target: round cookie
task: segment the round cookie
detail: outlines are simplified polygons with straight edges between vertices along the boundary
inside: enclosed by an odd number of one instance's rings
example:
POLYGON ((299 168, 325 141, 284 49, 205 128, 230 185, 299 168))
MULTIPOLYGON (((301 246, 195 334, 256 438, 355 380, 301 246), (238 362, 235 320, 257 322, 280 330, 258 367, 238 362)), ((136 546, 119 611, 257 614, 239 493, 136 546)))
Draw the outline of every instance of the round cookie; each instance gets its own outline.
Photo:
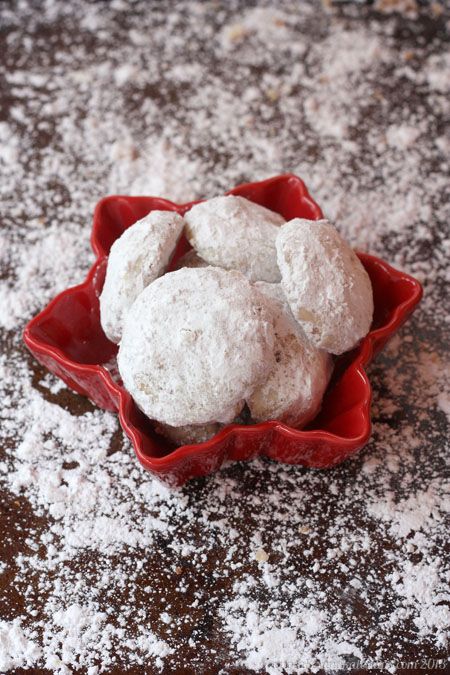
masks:
POLYGON ((167 211, 152 211, 145 217, 128 228, 112 245, 109 255, 105 280, 100 299, 100 321, 106 336, 115 343, 119 343, 122 335, 124 318, 136 298, 145 287, 162 274, 165 270, 184 226, 184 220, 178 213, 167 211))
POLYGON ((297 218, 285 224, 279 231, 276 243, 278 264, 282 275, 282 287, 294 316, 301 325, 306 335, 316 346, 334 354, 340 354, 351 349, 369 332, 373 315, 373 293, 370 278, 353 250, 341 237, 334 226, 326 220, 314 221, 297 218))
POLYGON ((167 274, 154 282, 141 293, 133 305, 126 318, 118 356, 118 366, 125 386, 139 406, 148 417, 172 426, 199 425, 214 422, 230 423, 242 408, 244 401, 273 366, 273 320, 265 299, 241 273, 212 267, 202 269, 184 268, 167 274))
POLYGON ((252 281, 261 280, 272 282, 280 282, 280 273, 277 264, 275 242, 279 228, 285 221, 279 214, 239 196, 230 195, 217 197, 193 206, 185 215, 186 225, 186 235, 191 244, 201 257, 210 264, 227 269, 238 269, 252 281))
POLYGON ((176 445, 179 446, 202 443, 213 437, 222 427, 222 425, 218 423, 214 423, 203 425, 187 425, 179 427, 175 427, 168 425, 159 423, 155 426, 157 432, 171 441, 176 445))
POLYGON ((302 426, 315 417, 321 406, 322 399, 332 371, 332 359, 325 351, 318 349, 308 341, 298 323, 293 317, 280 284, 270 284, 258 281, 255 285, 267 297, 270 307, 275 317, 275 365, 268 376, 253 392, 247 403, 254 421, 259 422, 271 419, 276 419, 294 427, 302 426))
POLYGON ((206 267, 210 265, 199 256, 195 249, 191 249, 191 250, 184 254, 176 263, 173 271, 180 269, 184 267, 193 268, 197 268, 206 267))

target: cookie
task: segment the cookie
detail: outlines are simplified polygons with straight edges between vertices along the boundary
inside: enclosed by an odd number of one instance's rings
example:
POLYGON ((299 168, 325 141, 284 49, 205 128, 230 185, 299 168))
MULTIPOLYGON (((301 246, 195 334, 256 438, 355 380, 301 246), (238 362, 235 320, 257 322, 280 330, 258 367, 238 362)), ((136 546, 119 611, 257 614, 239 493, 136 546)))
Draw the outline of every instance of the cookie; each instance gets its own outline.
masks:
POLYGON ((241 273, 212 267, 200 268, 185 268, 169 273, 153 282, 137 298, 126 318, 118 356, 119 370, 125 386, 144 413, 149 417, 170 426, 200 425, 214 422, 229 423, 241 410, 245 400, 271 369, 274 361, 273 348, 274 339, 273 320, 265 298, 241 273))
POLYGON ((317 348, 308 341, 298 323, 293 316, 280 284, 270 284, 258 281, 255 285, 266 296, 275 318, 274 328, 275 332, 275 365, 267 377, 254 391, 247 402, 253 420, 257 422, 273 419, 279 420, 293 427, 303 426, 317 415, 332 371, 332 358, 324 351, 317 348))
POLYGON ((276 282, 280 280, 280 274, 277 263, 275 243, 279 228, 285 221, 279 214, 241 197, 230 195, 217 197, 195 205, 185 215, 187 237, 199 256, 210 264, 227 269, 235 269, 240 271, 253 281, 262 280, 269 282, 276 282))
POLYGON ((210 265, 199 256, 195 249, 192 249, 178 259, 174 267, 174 271, 180 269, 184 267, 193 268, 206 267, 210 265))
POLYGON ((314 221, 296 218, 280 228, 276 242, 278 263, 282 277, 282 286, 295 319, 299 322, 308 338, 318 347, 337 355, 352 349, 369 332, 373 315, 373 294, 370 278, 355 253, 341 237, 335 227, 326 220, 314 221))
POLYGON ((218 423, 214 423, 203 425, 187 425, 180 427, 175 427, 159 423, 155 426, 157 433, 165 437, 177 446, 196 444, 205 442, 214 436, 222 427, 222 425, 218 423))
POLYGON ((112 245, 109 255, 105 280, 100 299, 100 321, 106 336, 115 343, 120 343, 125 316, 136 298, 143 289, 162 274, 165 270, 184 226, 184 220, 178 213, 167 211, 152 211, 145 217, 128 228, 112 245))

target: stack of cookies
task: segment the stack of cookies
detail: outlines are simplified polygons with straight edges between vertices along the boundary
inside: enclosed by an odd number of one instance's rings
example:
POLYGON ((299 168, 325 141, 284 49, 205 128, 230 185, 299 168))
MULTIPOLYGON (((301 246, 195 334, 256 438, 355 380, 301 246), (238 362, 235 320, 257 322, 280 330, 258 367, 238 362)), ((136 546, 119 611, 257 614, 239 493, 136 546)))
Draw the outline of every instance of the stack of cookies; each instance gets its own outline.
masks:
POLYGON ((173 211, 154 211, 127 229, 111 248, 100 304, 101 325, 108 338, 119 345, 118 366, 124 385, 144 413, 156 422, 157 430, 178 445, 202 442, 214 435, 224 425, 238 420, 244 408, 254 423, 275 419, 298 429, 317 415, 332 371, 332 356, 352 349, 369 332, 373 313, 372 283, 357 256, 328 220, 312 221, 297 218, 286 223, 280 215, 242 197, 222 196, 197 204, 182 217, 173 211), (183 231, 194 249, 179 260, 176 271, 165 273, 183 231))

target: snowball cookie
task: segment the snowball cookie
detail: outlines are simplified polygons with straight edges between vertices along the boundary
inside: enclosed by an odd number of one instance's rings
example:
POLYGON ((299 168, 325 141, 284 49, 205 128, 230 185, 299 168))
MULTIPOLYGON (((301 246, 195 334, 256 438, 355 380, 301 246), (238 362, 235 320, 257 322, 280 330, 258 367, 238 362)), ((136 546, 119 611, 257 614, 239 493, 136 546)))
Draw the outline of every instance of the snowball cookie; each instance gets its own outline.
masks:
POLYGON ((216 423, 204 425, 187 425, 180 427, 173 427, 169 425, 161 424, 157 424, 156 429, 157 433, 165 437, 178 446, 202 443, 210 439, 221 429, 223 425, 216 423))
POLYGON ((180 269, 184 267, 194 268, 205 267, 209 266, 209 264, 199 256, 195 249, 192 249, 182 256, 176 263, 174 270, 180 269))
POLYGON ((164 272, 184 226, 184 220, 178 213, 167 211, 152 211, 145 217, 128 228, 112 245, 109 255, 105 280, 100 299, 100 321, 106 336, 115 343, 120 343, 124 319, 135 299, 144 288, 164 272))
POLYGON ((264 282, 258 282, 254 285, 268 298, 269 305, 275 317, 275 364, 271 372, 255 390, 247 401, 253 420, 257 422, 272 419, 276 419, 294 427, 302 426, 315 417, 321 406, 322 399, 332 371, 332 360, 328 353, 316 347, 308 341, 298 323, 293 317, 280 284, 271 284, 264 282))
POLYGON ((276 243, 278 264, 282 275, 282 287, 294 316, 300 323, 307 336, 316 346, 335 354, 340 354, 351 349, 369 332, 373 314, 373 296, 370 278, 355 253, 327 220, 313 221, 297 218, 285 224, 279 231, 276 243))
POLYGON ((280 274, 277 264, 275 242, 279 228, 285 221, 280 215, 242 197, 229 195, 217 197, 193 206, 185 215, 187 225, 185 230, 187 238, 201 257, 210 264, 229 269, 238 269, 252 281, 261 280, 272 282, 280 282, 280 274))
POLYGON ((165 275, 148 286, 137 298, 126 318, 118 356, 118 366, 125 386, 138 405, 148 417, 172 426, 208 424, 212 422, 229 423, 241 410, 245 400, 259 383, 270 371, 274 363, 273 346, 274 342, 273 319, 263 295, 239 272, 208 267, 203 269, 185 268, 165 275))

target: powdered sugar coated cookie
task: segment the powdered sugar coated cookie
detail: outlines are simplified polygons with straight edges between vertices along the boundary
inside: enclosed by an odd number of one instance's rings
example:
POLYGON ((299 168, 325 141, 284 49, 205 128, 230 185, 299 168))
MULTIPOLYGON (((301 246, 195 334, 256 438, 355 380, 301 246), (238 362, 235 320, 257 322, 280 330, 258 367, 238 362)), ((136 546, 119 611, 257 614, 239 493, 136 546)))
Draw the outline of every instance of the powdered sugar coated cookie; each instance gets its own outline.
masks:
POLYGON ((100 317, 102 328, 109 339, 114 342, 120 342, 125 316, 136 298, 143 289, 164 272, 184 226, 184 220, 178 213, 167 211, 152 211, 145 217, 131 226, 115 241, 110 250, 105 280, 100 299, 100 317))
POLYGON ((334 226, 326 220, 314 221, 297 218, 285 224, 279 231, 276 244, 278 264, 282 275, 282 287, 294 316, 301 325, 308 338, 317 346, 335 354, 340 354, 351 349, 369 332, 373 314, 373 295, 371 283, 368 275, 355 253, 341 237, 334 226))
POLYGON ((332 371, 332 359, 324 350, 318 349, 308 341, 298 323, 293 316, 280 284, 271 284, 259 281, 255 285, 266 296, 275 318, 274 328, 275 332, 275 364, 271 372, 255 390, 247 401, 253 420, 259 422, 271 419, 276 419, 294 427, 302 426, 315 417, 321 406, 322 399, 332 371))
POLYGON ((136 300, 126 318, 118 358, 118 365, 125 386, 145 414, 151 418, 172 426, 207 424, 214 422, 229 423, 242 408, 244 401, 273 367, 273 320, 265 299, 241 273, 210 267, 202 269, 185 268, 165 275, 148 286, 136 300))
POLYGON ((220 429, 222 425, 218 423, 214 423, 203 425, 187 425, 179 427, 174 427, 166 424, 158 423, 156 427, 157 432, 171 441, 178 446, 202 443, 213 437, 220 429))
POLYGON ((275 242, 279 228, 285 221, 279 214, 241 197, 230 195, 214 198, 196 205, 185 214, 186 225, 186 234, 190 242, 201 257, 210 264, 229 269, 237 269, 253 281, 260 280, 275 282, 280 281, 280 273, 277 264, 275 242))
POLYGON ((206 267, 210 265, 199 256, 195 249, 192 249, 178 259, 174 268, 174 271, 183 267, 194 268, 206 267))

